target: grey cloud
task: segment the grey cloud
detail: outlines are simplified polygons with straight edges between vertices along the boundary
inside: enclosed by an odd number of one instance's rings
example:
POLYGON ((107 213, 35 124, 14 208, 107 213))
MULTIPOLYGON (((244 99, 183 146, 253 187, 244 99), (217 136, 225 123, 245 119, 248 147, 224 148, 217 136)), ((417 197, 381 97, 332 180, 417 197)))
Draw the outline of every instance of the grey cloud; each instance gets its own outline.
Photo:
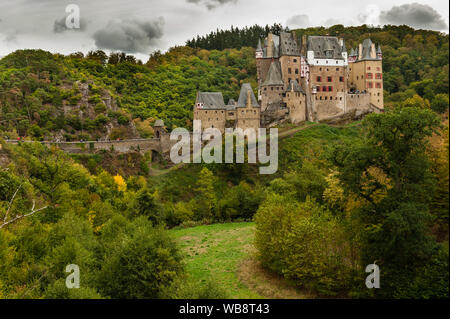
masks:
POLYGON ((61 33, 67 31, 82 31, 86 30, 87 22, 87 21, 82 18, 80 18, 80 28, 78 29, 71 29, 67 28, 66 23, 66 17, 62 17, 61 19, 57 20, 54 21, 54 25, 53 30, 54 33, 61 33))
POLYGON ((216 8, 222 5, 229 3, 235 3, 238 1, 236 0, 186 0, 187 2, 192 3, 204 5, 208 10, 211 10, 216 8))
POLYGON ((157 40, 163 36, 164 18, 160 16, 157 20, 151 21, 123 20, 113 20, 109 21, 106 27, 95 32, 93 36, 96 46, 101 49, 117 50, 129 53, 148 53, 151 46, 157 45, 157 40))
POLYGON ((434 9, 430 6, 417 3, 412 3, 393 7, 387 11, 382 11, 380 14, 380 23, 385 24, 401 25, 405 24, 415 28, 431 29, 436 30, 443 30, 448 29, 448 26, 441 15, 434 9))
POLYGON ((311 26, 311 22, 308 16, 309 15, 302 14, 298 14, 300 15, 295 15, 291 17, 287 20, 286 25, 291 28, 306 28, 311 26))

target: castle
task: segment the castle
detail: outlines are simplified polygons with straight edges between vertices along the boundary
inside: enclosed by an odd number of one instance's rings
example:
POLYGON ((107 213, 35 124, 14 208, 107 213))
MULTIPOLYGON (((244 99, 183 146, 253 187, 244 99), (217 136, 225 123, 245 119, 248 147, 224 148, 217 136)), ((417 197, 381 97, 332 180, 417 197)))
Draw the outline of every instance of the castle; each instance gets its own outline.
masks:
POLYGON ((225 105, 222 94, 217 92, 198 92, 194 109, 194 120, 202 120, 202 129, 210 127, 217 128, 223 132, 226 127, 243 129, 250 128, 269 127, 286 121, 296 124, 306 121, 322 122, 335 120, 349 115, 354 118, 372 112, 382 112, 384 108, 383 100, 382 55, 380 46, 376 47, 370 39, 365 39, 358 47, 347 52, 344 39, 332 36, 303 36, 299 39, 294 32, 281 32, 279 36, 269 33, 262 43, 258 41, 256 52, 256 59, 258 88, 256 97, 249 83, 243 83, 237 103, 232 99, 225 105))

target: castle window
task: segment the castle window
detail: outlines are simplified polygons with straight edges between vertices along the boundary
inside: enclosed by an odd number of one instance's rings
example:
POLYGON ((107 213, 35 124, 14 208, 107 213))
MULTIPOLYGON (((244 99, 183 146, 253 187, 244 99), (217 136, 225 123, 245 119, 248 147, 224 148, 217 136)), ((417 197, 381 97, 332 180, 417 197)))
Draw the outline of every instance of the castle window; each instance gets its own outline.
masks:
POLYGON ((382 79, 382 74, 380 73, 376 73, 375 76, 376 79, 382 79))
POLYGON ((328 86, 328 91, 331 91, 329 92, 333 91, 333 87, 332 86, 328 86))
POLYGON ((332 82, 332 77, 330 76, 328 76, 327 79, 328 82, 332 82))
POLYGON ((375 85, 376 88, 381 88, 381 83, 377 82, 375 85))
POLYGON ((369 66, 368 65, 367 70, 371 70, 371 67, 369 66))
POLYGON ((373 88, 373 83, 371 82, 367 82, 367 88, 373 88))
POLYGON ((299 70, 297 69, 295 69, 295 74, 299 74, 299 70))
POLYGON ((339 68, 336 68, 336 71, 339 71, 339 68))
POLYGON ((325 100, 329 99, 327 98, 329 97, 325 96, 325 100))
POLYGON ((327 90, 327 86, 323 86, 322 89, 323 92, 326 92, 327 90))
POLYGON ((317 76, 317 80, 316 78, 317 82, 321 82, 322 78, 321 80, 321 76, 317 76))
POLYGON ((377 67, 376 70, 379 71, 382 69, 379 67, 377 67))
POLYGON ((341 102, 342 101, 342 97, 340 97, 341 102))
POLYGON ((322 71, 322 68, 319 68, 319 71, 322 71))
POLYGON ((334 97, 330 96, 330 100, 334 99, 332 98, 334 97))
POLYGON ((340 82, 344 82, 344 77, 342 76, 340 76, 339 79, 340 82))
POLYGON ((321 88, 320 86, 317 86, 316 90, 317 88, 317 92, 320 92, 321 88))
POLYGON ((367 73, 366 76, 367 79, 372 79, 373 78, 373 74, 371 73, 367 73))
POLYGON ((291 74, 292 72, 291 68, 288 68, 288 74, 291 74))
POLYGON ((320 100, 322 100, 322 96, 320 96, 320 100))
POLYGON ((293 59, 293 62, 296 63, 297 61, 297 59, 293 59))

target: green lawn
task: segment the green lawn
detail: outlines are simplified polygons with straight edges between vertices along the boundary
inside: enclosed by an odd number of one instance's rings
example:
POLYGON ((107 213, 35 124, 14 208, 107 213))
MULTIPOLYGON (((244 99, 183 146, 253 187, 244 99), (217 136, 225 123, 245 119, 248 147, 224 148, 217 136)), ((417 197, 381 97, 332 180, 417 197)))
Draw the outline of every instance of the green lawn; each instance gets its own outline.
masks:
POLYGON ((243 284, 239 282, 237 273, 240 262, 252 251, 255 226, 254 223, 243 222, 241 223, 230 223, 201 226, 191 228, 170 230, 170 232, 176 239, 182 248, 186 255, 187 272, 193 281, 204 282, 209 279, 215 282, 227 291, 230 298, 263 298, 262 296, 250 290, 243 284))

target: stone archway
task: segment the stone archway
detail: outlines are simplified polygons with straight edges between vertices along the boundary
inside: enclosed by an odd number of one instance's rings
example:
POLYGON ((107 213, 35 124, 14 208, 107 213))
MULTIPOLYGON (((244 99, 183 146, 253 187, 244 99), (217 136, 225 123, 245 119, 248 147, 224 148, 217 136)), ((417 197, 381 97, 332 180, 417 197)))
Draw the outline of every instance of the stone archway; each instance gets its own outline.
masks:
POLYGON ((151 162, 153 163, 157 162, 161 162, 162 158, 161 154, 156 150, 151 150, 151 162))

